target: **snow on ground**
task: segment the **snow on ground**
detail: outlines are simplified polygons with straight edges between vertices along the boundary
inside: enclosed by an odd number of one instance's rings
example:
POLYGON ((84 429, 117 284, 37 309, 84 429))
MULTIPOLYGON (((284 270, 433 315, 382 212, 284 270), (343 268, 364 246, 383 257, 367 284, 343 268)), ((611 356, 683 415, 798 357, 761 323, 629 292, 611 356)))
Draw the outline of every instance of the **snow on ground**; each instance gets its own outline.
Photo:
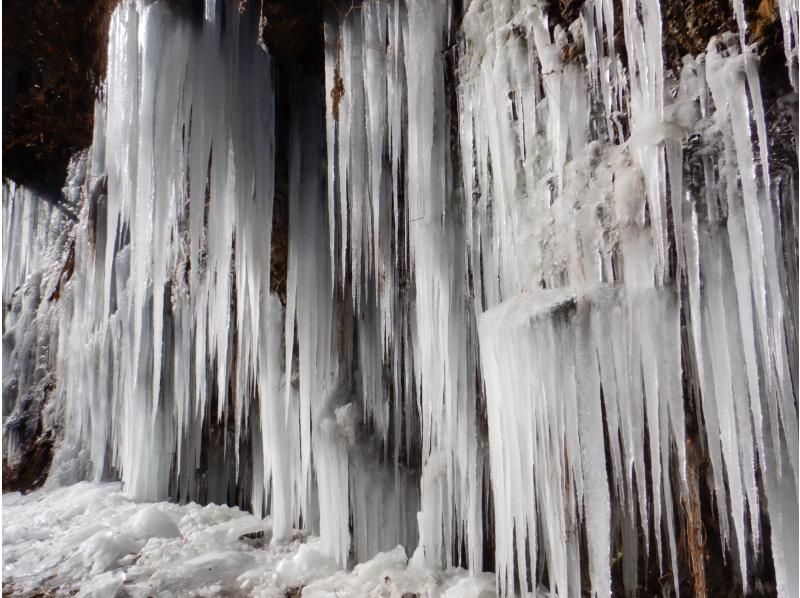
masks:
POLYGON ((41 490, 25 495, 14 493, 3 495, 3 592, 21 596, 38 594, 107 597, 235 596, 294 597, 302 586, 302 597, 402 597, 409 594, 434 598, 487 598, 495 595, 494 575, 487 574, 471 577, 461 568, 438 573, 409 563, 402 546, 381 554, 349 571, 341 571, 334 562, 317 551, 318 539, 297 536, 291 542, 272 546, 270 522, 228 506, 166 503, 136 503, 124 496, 120 483, 79 483, 68 487, 41 490))

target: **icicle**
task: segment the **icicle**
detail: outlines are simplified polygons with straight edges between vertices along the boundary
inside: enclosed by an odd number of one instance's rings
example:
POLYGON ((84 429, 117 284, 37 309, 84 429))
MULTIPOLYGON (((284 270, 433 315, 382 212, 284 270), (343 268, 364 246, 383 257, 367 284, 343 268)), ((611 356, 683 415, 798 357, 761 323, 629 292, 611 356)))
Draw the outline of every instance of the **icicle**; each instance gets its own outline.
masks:
POLYGON ((797 63, 798 45, 798 36, 800 33, 800 9, 796 1, 790 0, 779 0, 779 4, 783 34, 787 68, 789 72, 790 81, 794 89, 798 90, 798 67, 797 63))
MULTIPOLYGON (((327 228, 325 220, 323 182, 320 177, 311 174, 320 160, 318 139, 323 126, 315 112, 321 109, 321 102, 305 99, 298 93, 298 104, 305 105, 309 114, 297 111, 292 120, 289 188, 290 198, 289 246, 285 348, 286 354, 283 402, 288 413, 283 425, 294 425, 288 412, 297 404, 299 411, 299 435, 297 439, 299 454, 290 463, 296 513, 307 519, 311 508, 312 454, 320 492, 319 503, 322 508, 328 499, 321 494, 330 490, 324 485, 330 474, 322 470, 330 461, 317 454, 312 438, 325 396, 334 390, 336 358, 334 339, 333 291, 329 269, 337 266, 325 258, 328 249, 327 228), (294 355, 295 338, 300 352, 294 355)), ((327 511, 321 510, 321 525, 326 534, 336 524, 327 520, 327 511)), ((347 551, 330 554, 346 564, 347 551)), ((288 456, 283 452, 279 458, 288 456)))

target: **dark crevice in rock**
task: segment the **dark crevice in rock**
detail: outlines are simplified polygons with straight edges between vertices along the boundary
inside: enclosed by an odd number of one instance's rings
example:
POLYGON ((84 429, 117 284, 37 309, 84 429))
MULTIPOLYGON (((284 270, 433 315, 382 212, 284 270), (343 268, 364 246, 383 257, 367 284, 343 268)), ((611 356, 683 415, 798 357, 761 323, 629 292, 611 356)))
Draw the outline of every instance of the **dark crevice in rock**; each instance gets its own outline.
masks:
POLYGON ((285 306, 286 300, 286 284, 288 272, 288 239, 289 211, 288 204, 289 184, 290 126, 294 104, 294 89, 302 79, 317 80, 320 88, 324 87, 324 50, 322 4, 321 0, 266 0, 261 8, 262 30, 262 41, 267 45, 273 58, 273 74, 275 86, 275 167, 271 267, 271 290, 278 295, 285 306))

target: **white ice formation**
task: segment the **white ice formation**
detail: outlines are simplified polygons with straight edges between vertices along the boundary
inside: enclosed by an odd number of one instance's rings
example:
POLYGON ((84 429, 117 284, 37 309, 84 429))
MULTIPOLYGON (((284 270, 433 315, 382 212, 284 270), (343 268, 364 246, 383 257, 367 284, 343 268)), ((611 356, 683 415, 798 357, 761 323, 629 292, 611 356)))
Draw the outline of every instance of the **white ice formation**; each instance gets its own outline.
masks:
MULTIPOLYGON (((459 12, 449 0, 372 0, 326 8, 324 99, 311 80, 294 85, 288 148, 288 261, 285 299, 271 290, 270 263, 276 152, 273 78, 257 12, 209 0, 198 24, 167 3, 122 1, 111 21, 107 83, 98 102, 94 145, 71 168, 67 189, 80 214, 67 239, 64 215, 20 189, 4 186, 4 371, 15 371, 13 393, 33 383, 34 359, 51 361, 55 394, 64 410, 64 436, 50 478, 63 481, 119 476, 130 497, 239 503, 271 516, 275 542, 288 540, 298 526, 319 535, 322 551, 344 568, 402 544, 429 567, 462 565, 477 574, 492 561, 500 595, 546 587, 556 595, 610 595, 613 565, 620 559, 621 585, 630 591, 642 582, 641 555, 678 589, 694 458, 707 460, 711 506, 723 547, 746 590, 750 572, 769 546, 780 596, 798 593, 798 384, 797 163, 773 168, 757 55, 747 42, 742 0, 732 2, 741 33, 716 36, 702 55, 685 57, 679 75, 664 66, 661 6, 652 0, 587 0, 568 29, 551 19, 544 1, 472 0, 459 12)), ((780 0, 790 84, 797 89, 798 4, 780 0)))
POLYGON ((342 571, 334 560, 321 552, 320 540, 297 535, 282 543, 270 543, 273 522, 229 506, 134 501, 124 495, 119 482, 103 483, 81 482, 70 486, 36 491, 23 496, 19 492, 3 494, 3 582, 7 591, 13 587, 15 595, 32 595, 48 588, 50 595, 89 598, 157 596, 171 598, 179 597, 256 596, 263 598, 283 598, 294 595, 301 587, 305 598, 363 598, 368 595, 398 598, 408 594, 444 598, 491 598, 494 594, 494 577, 490 574, 471 575, 465 570, 438 571, 415 567, 401 546, 376 554, 350 571, 342 571))

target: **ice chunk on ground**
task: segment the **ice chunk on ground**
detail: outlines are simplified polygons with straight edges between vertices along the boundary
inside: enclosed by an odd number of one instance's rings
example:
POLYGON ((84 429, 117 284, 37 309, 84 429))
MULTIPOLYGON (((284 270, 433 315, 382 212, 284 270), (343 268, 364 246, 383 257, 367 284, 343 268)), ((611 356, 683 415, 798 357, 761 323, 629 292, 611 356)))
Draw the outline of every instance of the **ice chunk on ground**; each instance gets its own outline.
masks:
POLYGON ((325 556, 318 551, 307 545, 301 545, 297 552, 292 556, 279 562, 276 568, 277 578, 288 586, 302 586, 315 577, 335 572, 338 568, 335 560, 325 556))
POLYGON ((132 531, 138 536, 164 538, 172 538, 180 536, 180 531, 172 518, 161 510, 154 506, 150 505, 141 510, 132 521, 132 531))

